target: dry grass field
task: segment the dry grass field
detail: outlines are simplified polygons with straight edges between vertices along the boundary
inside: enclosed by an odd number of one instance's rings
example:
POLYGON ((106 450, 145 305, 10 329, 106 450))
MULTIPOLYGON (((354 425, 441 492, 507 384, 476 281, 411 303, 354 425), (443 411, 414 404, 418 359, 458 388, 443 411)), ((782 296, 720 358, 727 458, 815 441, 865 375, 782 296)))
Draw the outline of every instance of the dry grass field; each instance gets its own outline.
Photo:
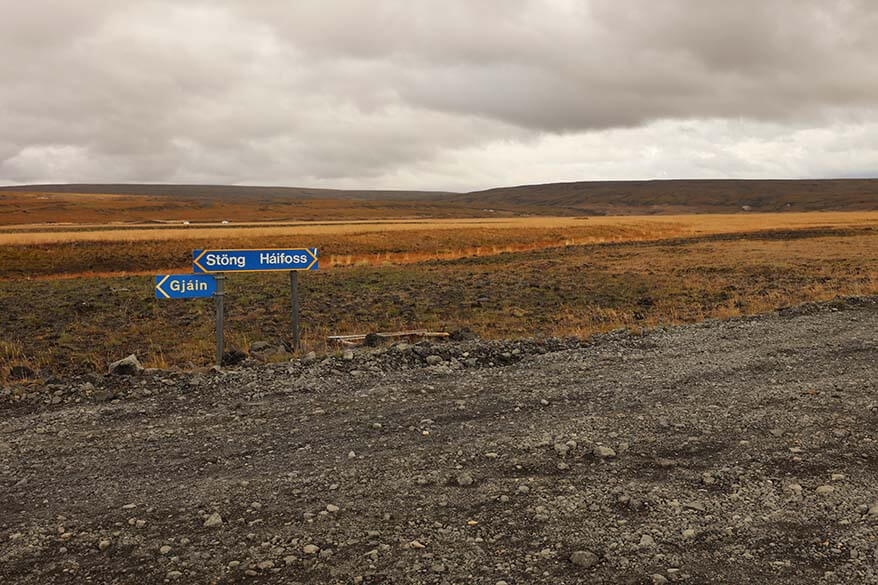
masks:
POLYGON ((558 218, 552 217, 407 220, 341 221, 271 225, 227 225, 166 227, 94 225, 71 228, 20 227, 0 231, 0 279, 102 275, 144 274, 156 271, 190 271, 192 249, 208 248, 317 247, 321 255, 321 267, 394 264, 440 260, 579 245, 698 237, 724 234, 808 230, 863 230, 878 226, 878 212, 829 212, 816 213, 598 217, 558 218))
MULTIPOLYGON (((525 218, 410 221, 329 222, 318 224, 154 228, 99 226, 46 230, 42 228, 6 230, 0 237, 0 376, 7 376, 13 365, 24 364, 39 374, 103 371, 108 362, 134 352, 148 365, 162 367, 199 367, 211 364, 213 348, 213 306, 210 300, 159 301, 154 298, 150 274, 171 270, 189 272, 193 247, 243 247, 318 246, 322 270, 300 278, 305 350, 332 351, 327 335, 422 327, 450 331, 468 327, 484 337, 588 335, 621 327, 637 329, 766 311, 807 301, 878 292, 878 212, 832 213, 562 218, 525 218)), ((287 280, 284 274, 236 274, 227 279, 227 339, 245 351, 253 341, 280 342, 288 338, 287 280)))

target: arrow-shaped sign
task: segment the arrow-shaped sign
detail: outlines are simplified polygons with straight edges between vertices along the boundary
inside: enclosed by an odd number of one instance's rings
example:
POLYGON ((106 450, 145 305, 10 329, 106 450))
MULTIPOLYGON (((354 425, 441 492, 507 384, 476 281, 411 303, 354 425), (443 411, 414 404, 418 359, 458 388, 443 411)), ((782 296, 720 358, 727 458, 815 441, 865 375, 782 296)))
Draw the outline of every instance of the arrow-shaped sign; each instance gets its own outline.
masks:
POLYGON ((212 275, 202 274, 155 275, 155 297, 161 299, 184 298, 203 298, 212 297, 216 290, 216 278, 212 275))
POLYGON ((316 248, 303 248, 299 249, 249 249, 227 250, 193 250, 193 272, 198 273, 231 272, 266 271, 289 271, 318 270, 318 254, 316 248))

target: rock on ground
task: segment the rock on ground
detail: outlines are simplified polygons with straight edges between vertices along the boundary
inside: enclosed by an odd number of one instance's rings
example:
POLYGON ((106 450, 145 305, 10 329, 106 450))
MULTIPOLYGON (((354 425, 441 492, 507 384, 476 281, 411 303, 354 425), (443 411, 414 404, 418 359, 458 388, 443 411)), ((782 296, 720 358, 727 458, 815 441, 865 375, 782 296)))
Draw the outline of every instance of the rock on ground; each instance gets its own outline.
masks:
POLYGON ((108 372, 114 375, 133 375, 143 371, 143 367, 136 356, 137 355, 132 354, 109 365, 108 372))

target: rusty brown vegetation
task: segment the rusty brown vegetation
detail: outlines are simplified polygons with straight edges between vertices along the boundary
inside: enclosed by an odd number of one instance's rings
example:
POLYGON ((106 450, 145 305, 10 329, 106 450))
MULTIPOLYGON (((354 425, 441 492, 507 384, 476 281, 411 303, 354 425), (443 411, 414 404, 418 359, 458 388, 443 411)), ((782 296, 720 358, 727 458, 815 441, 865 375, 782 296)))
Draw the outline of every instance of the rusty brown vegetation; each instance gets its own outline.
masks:
POLYGON ((330 217, 337 219, 358 219, 422 217, 471 217, 480 215, 479 211, 463 204, 452 205, 438 201, 389 201, 362 199, 324 199, 320 198, 294 199, 272 198, 252 200, 214 200, 201 198, 179 199, 153 195, 124 195, 84 193, 6 192, 0 191, 0 225, 76 224, 117 222, 122 223, 153 222, 157 223, 190 221, 196 223, 228 220, 247 221, 321 220, 330 217))
POLYGON ((243 226, 233 224, 208 227, 183 227, 146 229, 142 227, 91 226, 72 231, 68 229, 20 228, 0 234, 0 278, 21 278, 143 274, 153 271, 190 270, 192 249, 211 247, 237 248, 310 246, 321 249, 321 267, 417 262, 578 245, 625 241, 640 241, 730 233, 770 232, 779 230, 852 229, 867 228, 878 224, 878 212, 831 212, 818 214, 760 214, 557 218, 543 217, 493 219, 379 220, 368 222, 329 222, 310 224, 243 226))
MULTIPOLYGON (((211 241, 229 247, 316 244, 321 250, 321 271, 301 277, 305 350, 331 351, 326 335, 421 327, 450 330, 467 327, 486 337, 569 335, 584 336, 621 327, 643 328, 768 311, 786 305, 841 296, 878 293, 878 217, 873 213, 806 214, 567 219, 519 219, 491 224, 472 220, 445 223, 309 226, 314 231, 267 233, 235 227, 210 233, 212 238, 174 239, 159 233, 156 239, 127 239, 124 232, 104 241, 66 239, 38 244, 0 246, 0 307, 0 376, 21 363, 40 373, 103 370, 110 361, 133 352, 150 365, 164 367, 209 366, 212 354, 212 302, 154 300, 151 277, 126 273, 134 267, 187 269, 192 249, 211 241), (114 272, 110 275, 88 275, 89 271, 114 272)), ((288 302, 284 275, 240 274, 227 281, 228 338, 245 350, 253 340, 281 341, 287 338, 288 302)))

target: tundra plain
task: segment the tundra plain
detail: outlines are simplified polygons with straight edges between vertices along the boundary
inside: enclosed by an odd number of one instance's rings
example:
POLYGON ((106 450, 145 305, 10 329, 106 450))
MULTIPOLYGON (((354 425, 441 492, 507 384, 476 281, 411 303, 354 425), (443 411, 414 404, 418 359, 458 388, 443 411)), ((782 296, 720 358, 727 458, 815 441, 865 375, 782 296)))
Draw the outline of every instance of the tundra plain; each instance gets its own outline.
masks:
MULTIPOLYGON (((585 337, 617 328, 646 329, 660 325, 759 313, 803 302, 878 293, 878 211, 851 212, 613 216, 374 219, 185 225, 145 223, 5 226, 0 232, 0 374, 8 380, 11 372, 33 372, 33 380, 53 374, 99 372, 120 356, 135 353, 148 367, 193 368, 209 366, 213 353, 213 306, 210 300, 160 301, 153 297, 151 274, 191 271, 192 248, 318 247, 321 269, 300 278, 304 342, 302 351, 336 351, 325 339, 330 335, 419 328, 447 331, 469 329, 486 338, 565 336, 585 337)), ((245 353, 256 340, 280 346, 289 341, 289 302, 285 274, 236 274, 227 279, 227 341, 245 353)), ((293 357, 281 351, 278 360, 293 357)))

